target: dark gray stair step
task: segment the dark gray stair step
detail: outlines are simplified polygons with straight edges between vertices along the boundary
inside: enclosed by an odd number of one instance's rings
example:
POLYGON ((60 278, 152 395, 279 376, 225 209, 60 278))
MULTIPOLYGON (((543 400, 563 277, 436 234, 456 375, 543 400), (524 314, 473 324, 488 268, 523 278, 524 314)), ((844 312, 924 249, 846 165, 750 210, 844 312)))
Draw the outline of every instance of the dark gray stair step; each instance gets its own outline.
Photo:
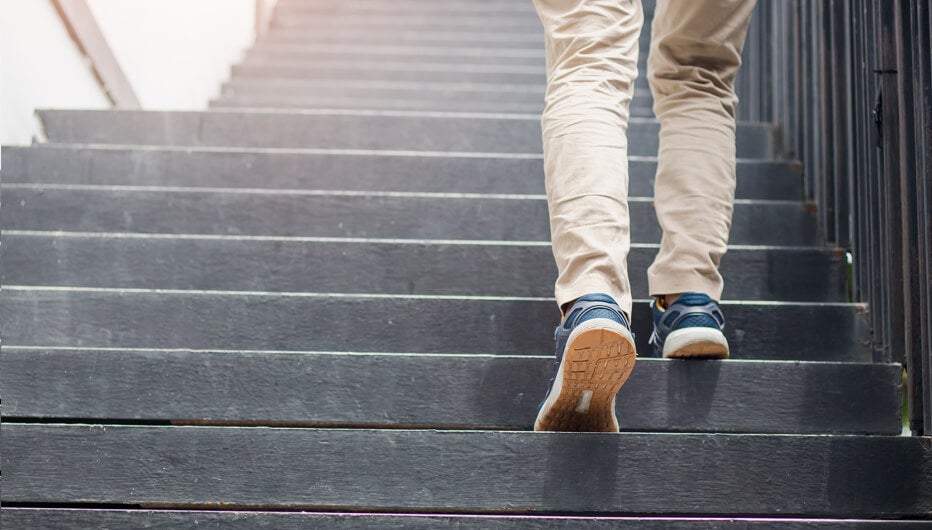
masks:
MULTIPOLYGON (((5 231, 1 283, 19 285, 286 292, 320 292, 527 297, 550 297, 557 274, 549 244, 500 245, 477 242, 455 243, 360 239, 330 240, 184 236, 137 234, 92 234, 74 233, 5 231)), ((734 248, 723 258, 721 272, 726 281, 725 299, 818 302, 846 301, 846 264, 839 254, 824 249, 734 248)), ((659 247, 653 245, 632 248, 628 260, 633 295, 638 298, 650 297, 645 274, 659 247)))
MULTIPOLYGON (((7 184, 2 188, 6 204, 0 215, 4 229, 279 236, 356 237, 427 239, 455 239, 550 242, 550 230, 546 199, 542 196, 469 195, 256 189, 126 188, 7 184)), ((735 206, 730 243, 734 245, 811 246, 817 245, 815 217, 797 202, 739 201, 735 206)), ((660 243, 661 231, 649 199, 633 197, 629 202, 633 243, 660 243)))
POLYGON ((525 32, 542 33, 542 25, 539 18, 533 13, 510 16, 499 13, 480 14, 470 13, 449 14, 417 12, 395 13, 377 13, 364 15, 338 12, 325 15, 312 15, 290 14, 284 17, 277 13, 272 17, 271 24, 272 32, 278 28, 299 29, 310 31, 323 27, 338 27, 351 29, 374 28, 395 28, 402 29, 421 28, 435 30, 453 30, 525 32))
POLYGON ((543 49, 544 41, 543 31, 504 32, 495 32, 485 31, 481 28, 473 29, 441 30, 436 28, 422 27, 415 28, 379 27, 354 28, 320 27, 311 33, 301 28, 294 29, 280 28, 271 29, 257 39, 257 45, 273 44, 280 45, 301 45, 327 43, 348 43, 378 45, 430 45, 447 46, 451 45, 502 48, 534 48, 543 49))
MULTIPOLYGON (((437 111, 452 112, 540 113, 543 109, 543 101, 530 103, 465 100, 456 101, 446 100, 433 100, 422 98, 396 98, 390 99, 329 96, 290 97, 259 95, 249 96, 225 96, 209 101, 209 110, 254 109, 344 109, 437 111)), ((645 109, 638 108, 632 109, 631 116, 651 117, 652 113, 645 109)))
MULTIPOLYGON (((349 65, 335 60, 310 66, 302 63, 282 62, 258 64, 236 64, 231 67, 233 79, 249 78, 254 79, 279 78, 308 79, 401 81, 434 82, 476 82, 538 85, 547 82, 543 71, 538 72, 533 69, 526 71, 517 71, 510 69, 483 67, 469 68, 460 67, 455 69, 443 63, 431 63, 425 64, 411 63, 405 64, 387 61, 360 63, 349 65)), ((645 76, 641 74, 635 82, 635 88, 648 89, 648 83, 645 76)))
MULTIPOLYGON (((210 110, 251 109, 280 109, 284 108, 303 109, 345 109, 439 111, 448 112, 540 113, 544 110, 544 101, 524 103, 516 102, 500 102, 469 99, 454 100, 446 99, 411 98, 382 98, 360 97, 322 96, 285 97, 274 95, 248 95, 244 96, 225 96, 209 101, 210 110)), ((643 118, 653 117, 652 108, 635 105, 629 109, 631 116, 643 118)))
MULTIPOLYGON (((389 152, 338 152, 314 150, 248 150, 172 147, 130 148, 100 146, 40 144, 29 147, 5 147, 1 149, 4 182, 24 182, 114 185, 225 187, 229 188, 310 189, 335 190, 466 193, 544 194, 544 177, 540 154, 532 156, 448 154, 389 152)), ((736 196, 741 199, 799 200, 802 194, 800 170, 796 162, 760 160, 738 160, 736 196)), ((656 159, 634 157, 629 160, 629 192, 632 197, 652 196, 656 159)))
MULTIPOLYGON (((234 79, 222 85, 222 95, 270 95, 289 96, 318 95, 349 95, 363 97, 374 93, 389 97, 413 97, 418 95, 425 98, 436 99, 446 98, 451 99, 461 98, 466 94, 472 97, 492 101, 505 101, 526 102, 544 99, 546 86, 542 85, 477 83, 470 82, 458 83, 430 82, 372 81, 294 79, 284 78, 280 79, 234 79)), ((633 103, 642 104, 649 103, 652 97, 649 90, 636 90, 633 103)))
MULTIPOLYGON (((517 85, 476 83, 396 82, 266 79, 252 80, 236 79, 223 84, 221 96, 280 96, 284 97, 317 96, 370 97, 375 95, 386 98, 403 98, 446 99, 457 100, 466 97, 476 100, 526 103, 542 101, 545 94, 545 87, 541 85, 517 85)), ((650 92, 639 92, 636 96, 640 99, 650 99, 650 92)))
MULTIPOLYGON (((552 331, 560 316, 553 299, 394 295, 356 295, 321 293, 276 293, 164 291, 132 289, 40 288, 6 285, 0 293, 0 322, 5 345, 56 347, 64 346, 270 350, 486 353, 513 355, 552 355, 552 331)), ((787 359, 872 362, 866 306, 855 304, 834 304, 725 301, 722 307, 727 320, 725 331, 734 359, 787 359)), ((632 315, 638 350, 645 356, 651 351, 647 344, 651 329, 650 309, 646 300, 636 302, 632 315)))
MULTIPOLYGON (((445 428, 530 429, 552 372, 552 358, 531 358, 409 354, 362 354, 159 350, 25 349, 5 347, 0 381, 6 402, 16 404, 4 410, 6 419, 105 421, 115 418, 125 421, 220 422, 224 423, 445 428)), ((902 368, 899 364, 822 363, 759 361, 674 361, 641 358, 617 399, 617 411, 622 431, 802 433, 867 433, 896 435, 901 432, 902 368)))
MULTIPOLYGON (((520 71, 499 68, 469 69, 462 68, 454 69, 442 63, 416 64, 401 64, 394 62, 372 62, 349 65, 335 61, 311 65, 289 62, 235 64, 231 68, 233 78, 285 78, 306 79, 414 81, 511 83, 516 84, 522 83, 538 85, 546 81, 544 72, 531 69, 520 71)), ((646 81, 639 86, 647 87, 646 81)))
MULTIPOLYGON (((400 0, 392 2, 381 0, 279 0, 276 4, 276 9, 283 12, 322 13, 336 11, 346 11, 366 13, 383 12, 419 13, 432 12, 472 12, 502 14, 526 13, 536 17, 536 12, 532 3, 519 0, 476 0, 466 3, 455 0, 400 0)), ((643 0, 642 5, 645 14, 653 14, 655 7, 655 0, 643 0)))
POLYGON ((383 45, 375 46, 343 43, 334 45, 321 44, 300 46, 263 44, 254 46, 247 51, 244 57, 245 62, 283 61, 314 62, 336 59, 349 62, 378 60, 383 59, 400 62, 433 62, 442 61, 451 64, 478 64, 531 66, 545 69, 545 59, 542 46, 536 49, 475 47, 453 45, 439 46, 393 45, 383 45))
MULTIPOLYGON (((48 140, 58 143, 101 143, 117 145, 146 144, 150 145, 264 147, 360 149, 388 149, 528 153, 541 153, 541 132, 539 116, 518 114, 510 115, 482 114, 465 115, 423 112, 334 111, 232 112, 73 111, 39 111, 48 140)), ((739 158, 768 158, 774 155, 775 131, 773 125, 757 123, 739 123, 737 138, 737 153, 739 158)), ((632 119, 628 132, 629 155, 656 155, 658 124, 654 120, 632 119)))
MULTIPOLYGON (((545 59, 542 46, 537 49, 447 46, 386 45, 369 45, 354 43, 337 43, 335 44, 275 45, 266 44, 258 45, 245 52, 242 64, 258 63, 306 65, 310 67, 322 63, 338 61, 351 65, 359 63, 370 63, 381 59, 402 64, 435 64, 441 62, 449 68, 455 65, 495 67, 504 69, 513 66, 519 71, 533 71, 537 69, 545 73, 545 59)), ((647 53, 641 53, 638 63, 638 72, 647 73, 647 53)))
MULTIPOLYGON (((211 109, 236 107, 255 108, 269 107, 366 109, 405 110, 432 110, 462 112, 541 113, 544 108, 544 94, 524 90, 498 91, 485 89, 472 91, 466 84, 457 89, 432 89, 409 82, 405 88, 394 88, 400 83, 354 83, 358 86, 345 86, 339 82, 321 83, 316 85, 304 83, 258 84, 238 82, 226 85, 221 96, 210 103, 211 109)), ((631 116, 652 117, 652 100, 649 93, 636 95, 630 106, 631 116)), ((497 85, 483 85, 491 88, 497 85)))
MULTIPOLYGON (((260 57, 248 57, 232 67, 233 77, 285 78, 410 81, 465 82, 481 82, 527 84, 539 84, 545 82, 545 70, 542 65, 520 64, 511 64, 466 58, 456 61, 448 61, 443 58, 393 57, 374 57, 362 55, 355 57, 330 56, 315 59, 279 58, 274 56, 260 57)), ((649 89, 648 80, 642 75, 635 80, 635 87, 639 89, 649 89)), ((646 65, 638 65, 641 72, 646 72, 646 65)))
POLYGON ((191 510, 34 508, 2 508, 2 519, 15 528, 28 528, 38 530, 59 530, 63 528, 86 528, 101 527, 124 528, 185 528, 198 526, 285 530, 303 530, 307 528, 366 529, 378 530, 402 528, 431 529, 439 528, 538 529, 565 528, 568 524, 575 528, 661 530, 688 530, 700 528, 709 530, 832 529, 877 530, 891 528, 898 530, 925 530, 928 526, 928 520, 819 519, 755 518, 636 517, 495 515, 354 513, 331 513, 299 511, 203 511, 191 510))
MULTIPOLYGON (((544 108, 545 87, 530 85, 512 85, 469 83, 425 83, 307 80, 272 79, 268 80, 235 80, 224 85, 220 98, 257 99, 267 101, 298 101, 318 98, 409 100, 427 102, 450 102, 522 105, 538 113, 544 108)), ((652 98, 649 91, 637 90, 631 103, 631 108, 651 110, 652 98)))
MULTIPOLYGON (((441 31, 431 27, 419 27, 405 28, 391 27, 339 28, 318 26, 312 31, 302 28, 274 28, 258 38, 257 45, 290 45, 295 46, 317 44, 365 44, 374 46, 383 45, 427 45, 446 46, 450 45, 501 48, 525 48, 544 49, 544 31, 500 32, 484 31, 480 28, 441 31)), ((639 52, 645 57, 649 51, 650 35, 649 25, 645 25, 639 38, 639 52)))
POLYGON ((188 507, 253 506, 299 509, 413 510, 530 513, 602 513, 705 514, 861 517, 927 516, 932 507, 932 450, 927 440, 918 437, 667 434, 594 435, 565 433, 249 428, 241 427, 36 425, 4 424, 4 502, 59 504, 70 502, 188 507))
POLYGON ((430 0, 401 0, 390 2, 379 0, 340 0, 308 2, 281 0, 275 5, 276 15, 285 16, 303 15, 325 16, 335 13, 351 13, 362 16, 378 14, 407 14, 468 15, 486 15, 498 17, 508 17, 515 16, 536 18, 536 12, 532 3, 495 0, 488 1, 474 0, 468 3, 430 0))

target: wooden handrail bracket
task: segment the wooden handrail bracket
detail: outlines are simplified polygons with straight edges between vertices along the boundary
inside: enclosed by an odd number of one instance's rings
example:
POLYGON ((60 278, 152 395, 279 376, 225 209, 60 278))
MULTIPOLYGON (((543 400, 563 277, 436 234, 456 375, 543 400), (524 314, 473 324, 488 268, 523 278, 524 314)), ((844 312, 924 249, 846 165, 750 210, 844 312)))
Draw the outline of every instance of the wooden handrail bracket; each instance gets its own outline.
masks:
POLYGON ((109 44, 103 34, 86 0, 51 0, 55 8, 73 40, 82 53, 88 57, 93 72, 109 100, 119 109, 141 109, 141 104, 127 77, 117 61, 109 44))

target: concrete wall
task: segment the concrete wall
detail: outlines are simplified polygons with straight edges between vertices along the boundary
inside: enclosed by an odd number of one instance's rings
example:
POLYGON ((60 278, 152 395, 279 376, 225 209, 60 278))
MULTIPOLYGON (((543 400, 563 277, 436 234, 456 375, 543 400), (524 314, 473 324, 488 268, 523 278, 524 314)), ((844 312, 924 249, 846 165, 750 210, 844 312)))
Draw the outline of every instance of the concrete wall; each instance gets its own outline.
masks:
MULTIPOLYGON (((90 8, 144 109, 203 109, 229 75, 229 68, 253 42, 255 34, 256 0, 87 0, 90 8)), ((27 144, 38 132, 32 111, 37 108, 110 108, 109 104, 85 60, 77 51, 49 0, 0 0, 0 145, 27 144)))

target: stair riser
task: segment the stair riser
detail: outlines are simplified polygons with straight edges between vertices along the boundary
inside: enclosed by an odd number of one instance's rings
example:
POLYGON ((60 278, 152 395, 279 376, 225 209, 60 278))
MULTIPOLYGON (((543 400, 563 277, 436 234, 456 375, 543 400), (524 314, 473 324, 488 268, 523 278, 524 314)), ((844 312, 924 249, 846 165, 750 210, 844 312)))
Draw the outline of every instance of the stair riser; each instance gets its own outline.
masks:
MULTIPOLYGON (((552 359, 421 356, 167 351, 21 350, 5 347, 3 383, 4 398, 17 406, 7 417, 98 420, 192 421, 349 426, 474 428, 487 429, 529 429, 552 372, 552 359)), ((662 431, 789 433, 865 433, 895 435, 901 433, 901 367, 894 365, 807 363, 666 361, 641 358, 617 398, 617 412, 622 430, 655 432, 662 431)))
MULTIPOLYGON (((473 82, 540 85, 546 82, 545 72, 530 71, 526 72, 486 70, 480 71, 460 69, 456 71, 442 65, 432 69, 422 66, 418 69, 402 69, 402 65, 395 63, 368 63, 362 66, 341 64, 332 61, 327 64, 308 66, 294 63, 254 64, 238 64, 231 67, 233 79, 244 78, 264 79, 273 78, 348 80, 440 82, 473 82)), ((642 74, 635 82, 635 87, 641 89, 650 89, 646 79, 642 74)))
MULTIPOLYGON (((19 290, 7 285, 0 295, 0 317, 6 345, 178 348, 215 349, 485 353, 516 355, 552 355, 552 332, 559 315, 553 300, 425 298, 307 295, 213 293, 19 290)), ((859 305, 723 304, 727 322, 725 332, 734 358, 826 360, 871 362, 867 312, 859 305)), ((648 303, 639 301, 632 312, 638 348, 643 356, 650 352, 647 342, 652 329, 648 303)))
MULTIPOLYGON (((546 71, 542 59, 523 59, 488 57, 455 57, 408 55, 395 54, 382 56, 361 52, 356 54, 328 52, 320 54, 305 54, 301 56, 292 56, 285 54, 250 55, 233 67, 234 79, 239 76, 237 67, 279 69, 286 71, 303 72, 305 77, 324 78, 331 73, 337 73, 337 78, 350 79, 361 78, 395 80, 397 75, 428 74, 424 81, 484 82, 484 76, 493 75, 516 76, 514 83, 521 84, 531 83, 539 84, 544 82, 546 71)), ((645 77, 647 69, 646 58, 642 57, 638 64, 639 75, 635 80, 635 87, 639 89, 649 89, 649 84, 645 77)), ((270 75, 266 77, 294 77, 294 73, 280 76, 270 75)))
MULTIPOLYGON (((473 158, 452 155, 439 157, 378 154, 310 154, 255 151, 251 152, 182 150, 95 149, 84 147, 52 146, 6 147, 2 149, 4 182, 30 182, 159 186, 201 186, 205 187, 399 191, 465 193, 544 194, 544 180, 541 159, 473 158)), ((740 199, 800 200, 802 187, 800 172, 790 162, 738 160, 736 196, 740 199)), ((652 197, 656 162, 649 160, 629 160, 629 194, 633 197, 652 197)))
MULTIPOLYGON (((237 81, 225 84, 219 100, 245 101, 254 100, 277 106, 299 103, 312 107, 315 101, 339 100, 345 104, 358 102, 356 108, 365 108, 371 105, 370 101, 407 101, 414 109, 419 104, 424 107, 433 107, 455 109, 497 109, 501 113, 510 108, 525 109, 511 112, 522 113, 526 112, 539 113, 544 109, 545 98, 543 86, 517 89, 515 85, 498 85, 502 89, 496 90, 496 85, 479 85, 473 88, 468 84, 454 84, 440 85, 428 83, 410 83, 400 88, 395 87, 400 83, 378 83, 318 82, 304 83, 285 80, 272 80, 260 83, 237 81)), ((642 114, 651 112, 653 103, 649 91, 637 90, 629 107, 632 112, 642 114)))
POLYGON ((457 47, 415 47, 407 46, 394 48, 386 46, 380 52, 377 48, 368 50, 363 46, 348 46, 335 45, 329 46, 304 47, 302 50, 291 47, 256 47, 245 53, 243 63, 286 62, 293 62, 310 64, 335 60, 344 61, 350 64, 357 62, 367 62, 383 59, 393 62, 409 63, 440 62, 451 66, 461 64, 493 65, 504 67, 512 65, 527 68, 538 68, 545 72, 545 59, 542 52, 510 50, 481 49, 457 47), (445 50, 449 53, 441 53, 445 50))
MULTIPOLYGON (((6 229, 240 235, 255 235, 523 241, 550 242, 550 231, 546 201, 542 198, 516 199, 492 198, 459 198, 330 194, 326 191, 316 195, 249 193, 168 192, 96 189, 19 189, 8 186, 2 189, 7 203, 0 216, 6 229)), ((742 203, 736 205, 729 242, 734 245, 767 245, 810 246, 817 244, 815 218, 803 206, 791 203, 742 203)), ((661 233, 652 204, 643 200, 629 201, 631 238, 634 243, 660 243, 661 233)))
MULTIPOLYGON (((332 292, 527 297, 552 297, 556 271, 549 246, 504 246, 424 244, 365 244, 361 243, 151 239, 117 239, 67 236, 58 238, 5 234, 2 282, 8 285, 34 285, 288 292, 332 292)), ((727 253, 720 270, 726 281, 725 297, 730 300, 764 300, 838 302, 845 300, 845 264, 841 258, 823 250, 778 251, 740 250, 727 253)), ((633 295, 638 298, 649 298, 646 271, 658 249, 654 248, 633 248, 628 259, 633 295)))
MULTIPOLYGON (((460 112, 529 113, 541 113, 543 108, 543 103, 490 102, 476 101, 458 101, 415 99, 387 99, 327 97, 305 97, 293 98, 273 96, 253 96, 235 97, 228 96, 209 101, 209 108, 222 110, 237 109, 342 109, 397 110, 460 112)), ((633 108, 630 112, 631 116, 647 118, 653 116, 652 111, 642 108, 633 108)))
POLYGON ((270 31, 258 38, 257 45, 287 46, 300 46, 326 44, 333 45, 348 43, 359 45, 452 46, 527 49, 542 49, 544 42, 543 32, 534 33, 526 32, 491 32, 479 30, 438 31, 434 29, 414 28, 405 29, 391 28, 330 28, 319 28, 312 32, 301 29, 292 30, 281 28, 270 31))
MULTIPOLYGON (((40 111, 49 141, 60 143, 102 143, 118 145, 138 144, 185 146, 274 147, 308 148, 373 149, 530 153, 541 153, 540 118, 521 115, 517 118, 443 116, 435 114, 413 115, 392 115, 336 113, 286 113, 169 112, 112 111, 40 111)), ((774 128, 769 125, 744 123, 737 127, 737 157, 742 158, 769 158, 774 154, 774 128)), ((647 120, 632 120, 628 132, 629 154, 647 156, 656 155, 658 143, 658 123, 647 120)))
POLYGON ((280 28, 292 30, 299 29, 310 33, 318 28, 327 27, 331 28, 336 27, 351 29, 373 28, 402 29, 420 28, 434 30, 451 30, 490 31, 542 33, 541 21, 534 15, 529 13, 519 16, 515 16, 459 14, 455 16, 439 14, 382 14, 367 16, 351 13, 334 13, 320 16, 274 16, 271 22, 271 32, 280 28))
POLYGON ((399 0, 390 4, 374 1, 290 2, 281 1, 276 4, 275 14, 282 18, 299 16, 308 17, 330 16, 338 14, 362 16, 385 15, 433 15, 438 17, 483 16, 502 18, 536 18, 536 12, 531 2, 515 2, 511 3, 472 1, 468 3, 461 3, 399 0))
POLYGON ((577 528, 593 529, 692 530, 696 528, 711 530, 810 530, 843 528, 854 530, 924 530, 928 528, 928 521, 912 520, 795 519, 687 518, 640 517, 497 516, 483 515, 394 514, 224 511, 120 510, 4 508, 2 519, 13 527, 40 530, 59 530, 63 528, 91 528, 101 526, 116 528, 139 528, 149 526, 159 528, 194 527, 199 525, 234 526, 254 529, 299 530, 310 528, 382 530, 386 528, 428 529, 444 528, 527 529, 542 529, 563 528, 567 525, 577 528))
POLYGON ((321 82, 289 82, 285 80, 269 80, 261 83, 235 81, 224 84, 221 97, 285 98, 290 99, 300 98, 325 97, 400 99, 422 99, 430 101, 460 101, 465 100, 478 103, 513 103, 528 104, 544 101, 544 87, 512 87, 508 85, 502 85, 500 90, 495 89, 496 85, 451 84, 438 86, 434 84, 360 83, 355 84, 340 82, 325 83, 321 82), (470 89, 474 85, 478 89, 470 89))
POLYGON ((922 439, 861 437, 848 438, 712 435, 542 435, 538 433, 495 433, 212 428, 194 427, 45 426, 9 424, 4 426, 4 501, 58 504, 76 499, 105 504, 203 505, 342 508, 350 505, 376 509, 415 509, 541 513, 650 513, 755 515, 762 513, 829 516, 925 516, 932 508, 932 494, 925 486, 932 478, 932 451, 922 439), (243 470, 254 470, 245 481, 243 470))
MULTIPOLYGON (((432 27, 346 27, 340 28, 316 26, 312 31, 305 28, 275 28, 258 38, 257 45, 287 46, 291 47, 327 44, 338 44, 380 46, 384 45, 427 46, 451 46, 493 48, 530 49, 543 50, 545 41, 543 31, 524 31, 492 32, 479 28, 468 28, 440 31, 432 27)), ((650 37, 650 26, 645 24, 639 39, 639 53, 645 56, 649 53, 650 37)))
MULTIPOLYGON (((437 90, 422 88, 414 88, 402 90, 374 86, 362 87, 339 87, 338 83, 331 87, 273 86, 227 86, 220 97, 211 102, 211 108, 235 107, 270 108, 333 108, 387 110, 427 110, 459 112, 529 113, 539 114, 543 111, 545 104, 543 92, 538 93, 520 92, 453 90, 437 90)), ((630 116, 653 118, 651 97, 643 94, 637 94, 629 107, 630 116)))

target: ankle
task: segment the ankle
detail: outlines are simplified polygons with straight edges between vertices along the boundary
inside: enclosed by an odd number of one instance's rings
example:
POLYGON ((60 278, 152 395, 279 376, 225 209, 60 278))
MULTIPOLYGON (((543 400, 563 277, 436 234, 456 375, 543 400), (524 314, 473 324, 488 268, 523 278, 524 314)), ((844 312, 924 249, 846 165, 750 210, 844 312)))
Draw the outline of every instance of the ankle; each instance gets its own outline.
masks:
POLYGON ((677 293, 673 294, 660 295, 657 298, 662 308, 666 309, 676 302, 676 301, 683 293, 677 293))

